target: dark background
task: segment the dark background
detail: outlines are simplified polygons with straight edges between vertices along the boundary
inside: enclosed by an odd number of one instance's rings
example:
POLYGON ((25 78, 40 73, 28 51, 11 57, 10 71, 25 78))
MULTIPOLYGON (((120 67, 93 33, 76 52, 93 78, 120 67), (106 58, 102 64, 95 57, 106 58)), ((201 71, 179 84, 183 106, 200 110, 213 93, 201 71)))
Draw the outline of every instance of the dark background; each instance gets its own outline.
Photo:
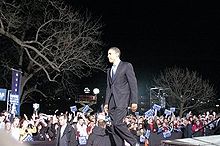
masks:
MULTIPOLYGON (((126 1, 122 0, 114 1, 92 0, 76 0, 72 1, 69 1, 72 6, 82 11, 88 10, 96 18, 100 18, 104 25, 103 30, 103 41, 107 44, 105 49, 107 58, 107 49, 112 46, 116 46, 120 48, 122 52, 122 60, 128 61, 133 64, 138 80, 139 92, 140 96, 146 94, 146 85, 150 86, 153 78, 155 76, 167 67, 177 67, 188 68, 192 71, 197 71, 205 79, 209 79, 212 85, 213 83, 218 93, 220 85, 219 72, 220 74, 220 62, 218 50, 219 46, 220 18, 220 9, 216 2, 201 2, 181 0, 177 1, 126 1)), ((85 79, 85 87, 88 80, 88 86, 93 86, 95 85, 102 88, 105 86, 105 73, 97 73, 99 74, 94 74, 92 78, 85 79)))
MULTIPOLYGON (((104 24, 103 29, 103 40, 105 44, 104 50, 106 54, 106 62, 108 62, 107 57, 107 51, 110 47, 115 46, 120 48, 122 53, 121 59, 132 63, 134 67, 138 81, 139 95, 149 97, 149 92, 146 87, 153 86, 152 81, 155 76, 156 76, 167 67, 177 67, 186 68, 186 67, 192 71, 197 71, 205 79, 210 80, 210 83, 214 85, 217 94, 215 99, 220 99, 219 95, 220 83, 220 59, 219 55, 220 25, 220 9, 218 3, 210 1, 201 2, 190 0, 182 0, 174 1, 170 0, 166 1, 146 1, 142 0, 138 1, 114 0, 67 0, 65 1, 75 8, 83 13, 87 11, 91 13, 93 18, 100 18, 100 22, 104 24)), ((102 72, 92 74, 92 76, 79 81, 78 83, 82 92, 85 87, 89 87, 91 91, 94 88, 99 88, 100 92, 99 97, 104 97, 99 100, 103 100, 105 95, 106 79, 106 73, 102 72)), ((59 102, 58 105, 68 108, 70 107, 65 102, 59 102)), ((33 105, 29 105, 31 109, 33 105)))

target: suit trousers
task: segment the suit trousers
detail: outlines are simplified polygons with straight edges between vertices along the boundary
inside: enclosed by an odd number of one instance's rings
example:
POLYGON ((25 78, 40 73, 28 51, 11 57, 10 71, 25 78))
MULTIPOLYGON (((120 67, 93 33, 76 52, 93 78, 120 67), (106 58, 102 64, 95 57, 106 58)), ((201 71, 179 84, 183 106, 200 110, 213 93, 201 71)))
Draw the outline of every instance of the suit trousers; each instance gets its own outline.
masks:
POLYGON ((132 146, 136 144, 136 139, 133 134, 129 131, 127 126, 124 122, 123 120, 127 115, 127 107, 116 107, 115 105, 115 101, 113 97, 114 96, 111 96, 109 104, 109 115, 111 118, 111 125, 112 123, 111 130, 113 132, 111 132, 116 146, 124 146, 124 140, 126 140, 132 146))

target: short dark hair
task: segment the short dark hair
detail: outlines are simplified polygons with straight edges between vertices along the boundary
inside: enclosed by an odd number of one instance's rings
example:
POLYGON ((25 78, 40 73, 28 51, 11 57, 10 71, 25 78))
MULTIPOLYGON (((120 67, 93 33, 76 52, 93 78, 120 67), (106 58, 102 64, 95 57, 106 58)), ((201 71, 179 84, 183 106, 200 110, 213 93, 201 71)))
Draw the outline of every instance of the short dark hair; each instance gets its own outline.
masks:
POLYGON ((63 115, 64 119, 67 119, 67 115, 65 114, 60 114, 59 117, 62 117, 63 115))
POLYGON ((108 50, 113 50, 120 55, 119 56, 120 58, 121 53, 120 49, 116 47, 112 47, 108 50))
POLYGON ((78 120, 83 119, 80 115, 77 120, 80 121, 78 120))
POLYGON ((98 126, 104 128, 106 124, 107 123, 103 120, 98 120, 98 126))

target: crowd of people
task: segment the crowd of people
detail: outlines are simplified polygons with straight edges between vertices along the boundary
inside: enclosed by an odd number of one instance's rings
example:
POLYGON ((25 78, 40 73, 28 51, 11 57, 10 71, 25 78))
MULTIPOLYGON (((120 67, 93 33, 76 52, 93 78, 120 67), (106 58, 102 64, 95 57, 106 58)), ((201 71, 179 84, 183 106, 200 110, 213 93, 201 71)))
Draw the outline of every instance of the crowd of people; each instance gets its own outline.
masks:
POLYGON ((49 115, 42 113, 38 113, 36 105, 32 116, 28 117, 25 114, 21 117, 16 117, 11 115, 6 111, 0 112, 0 129, 5 129, 3 130, 19 142, 38 141, 51 141, 55 142, 56 146, 75 146, 79 145, 94 146, 137 146, 141 144, 148 145, 151 141, 152 135, 158 134, 163 136, 165 139, 170 137, 175 133, 181 134, 181 138, 189 138, 199 136, 206 136, 216 134, 220 134, 220 124, 219 113, 218 115, 214 112, 208 112, 198 115, 196 115, 190 112, 184 117, 175 116, 175 108, 171 107, 170 110, 165 109, 163 114, 159 113, 161 106, 155 104, 152 109, 150 109, 142 115, 137 112, 138 106, 138 96, 137 81, 133 67, 131 63, 124 61, 120 59, 121 52, 119 48, 115 47, 111 47, 108 51, 108 57, 109 61, 112 65, 112 67, 107 69, 107 80, 106 97, 103 106, 103 112, 95 113, 88 113, 84 111, 71 110, 71 112, 60 113, 54 112, 54 115, 49 115), (128 113, 128 106, 131 112, 128 113))
MULTIPOLYGON (((74 135, 76 142, 80 145, 85 145, 92 146, 96 141, 103 142, 101 145, 111 145, 111 139, 108 135, 108 128, 105 127, 111 125, 111 121, 105 113, 90 113, 74 112, 69 112, 51 115, 49 115, 42 113, 37 114, 35 113, 29 118, 25 115, 20 117, 16 117, 10 118, 10 114, 6 111, 2 111, 0 115, 0 129, 4 129, 6 133, 10 134, 14 138, 19 141, 52 141, 57 139, 57 131, 61 124, 60 116, 65 115, 68 124, 71 125, 74 130, 74 135), (99 141, 96 137, 100 137, 99 141)), ((147 144, 151 133, 163 133, 165 137, 170 137, 174 132, 182 133, 182 138, 187 138, 199 136, 206 136, 216 134, 220 134, 220 121, 219 116, 214 112, 207 112, 199 115, 195 115, 191 112, 187 113, 187 115, 183 117, 179 117, 174 114, 168 116, 164 115, 160 115, 156 113, 152 116, 148 117, 145 115, 130 114, 123 119, 131 133, 138 139, 139 143, 147 144)))

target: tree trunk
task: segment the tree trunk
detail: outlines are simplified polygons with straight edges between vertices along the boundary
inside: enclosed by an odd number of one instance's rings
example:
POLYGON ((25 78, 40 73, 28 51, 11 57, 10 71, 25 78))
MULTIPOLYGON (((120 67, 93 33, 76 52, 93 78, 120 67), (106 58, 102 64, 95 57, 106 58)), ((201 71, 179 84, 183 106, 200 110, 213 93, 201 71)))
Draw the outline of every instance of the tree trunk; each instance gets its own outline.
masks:
POLYGON ((180 109, 179 116, 182 117, 183 113, 184 103, 182 101, 180 104, 180 109))

